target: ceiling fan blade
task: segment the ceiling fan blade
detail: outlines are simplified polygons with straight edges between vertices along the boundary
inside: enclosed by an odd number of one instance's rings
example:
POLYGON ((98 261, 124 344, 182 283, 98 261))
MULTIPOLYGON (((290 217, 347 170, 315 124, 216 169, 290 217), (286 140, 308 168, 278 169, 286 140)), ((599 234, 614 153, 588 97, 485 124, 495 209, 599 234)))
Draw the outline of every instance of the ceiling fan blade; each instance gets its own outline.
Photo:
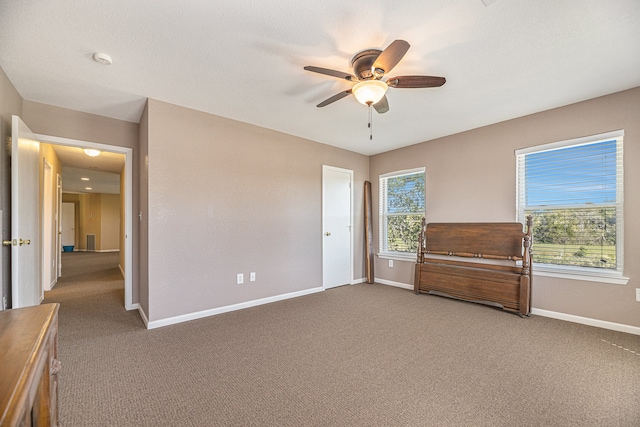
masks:
POLYGON ((355 76, 344 72, 328 69, 320 67, 310 66, 305 66, 304 68, 305 70, 331 76, 345 79, 349 81, 357 82, 359 80, 355 76))
POLYGON ((399 76, 397 77, 390 78, 386 81, 389 87, 402 88, 418 88, 439 87, 445 84, 446 80, 444 77, 426 76, 399 76))
POLYGON ((396 66, 406 53, 410 47, 409 43, 403 40, 394 40, 377 58, 372 67, 374 70, 379 69, 383 72, 374 74, 383 74, 387 73, 396 66))
POLYGON ((323 107, 341 99, 351 94, 352 90, 350 89, 345 91, 336 94, 317 105, 317 107, 323 107))
POLYGON ((379 102, 373 105, 373 108, 380 114, 386 113, 389 109, 388 98, 387 100, 386 94, 379 102))

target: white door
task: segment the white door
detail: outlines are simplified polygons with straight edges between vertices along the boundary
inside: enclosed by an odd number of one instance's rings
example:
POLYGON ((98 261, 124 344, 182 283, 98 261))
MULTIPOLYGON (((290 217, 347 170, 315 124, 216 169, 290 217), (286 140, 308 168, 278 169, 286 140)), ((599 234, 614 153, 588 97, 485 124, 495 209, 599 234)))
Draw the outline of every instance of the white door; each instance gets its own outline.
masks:
POLYGON ((12 308, 16 308, 36 305, 40 304, 42 292, 41 277, 40 224, 39 197, 39 154, 40 144, 33 133, 18 116, 12 116, 11 191, 11 225, 12 235, 11 252, 12 308))
POLYGON ((352 191, 353 171, 323 165, 323 285, 325 289, 352 283, 352 208, 351 204, 352 198, 352 191))
POLYGON ((61 223, 62 231, 62 246, 75 246, 75 204, 68 202, 62 202, 62 219, 61 223))

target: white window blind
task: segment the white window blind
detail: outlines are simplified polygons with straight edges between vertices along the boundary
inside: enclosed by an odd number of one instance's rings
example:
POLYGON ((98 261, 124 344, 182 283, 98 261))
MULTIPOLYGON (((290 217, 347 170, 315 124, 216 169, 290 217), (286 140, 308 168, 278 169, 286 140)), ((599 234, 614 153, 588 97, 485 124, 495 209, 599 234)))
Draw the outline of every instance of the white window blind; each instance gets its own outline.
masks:
POLYGON ((380 228, 379 232, 380 244, 380 252, 385 253, 395 253, 408 254, 417 252, 417 242, 420 229, 421 220, 425 213, 425 168, 400 171, 380 176, 379 184, 380 228))
POLYGON ((619 131, 600 135, 536 147, 516 152, 518 189, 518 219, 522 222, 527 215, 532 215, 534 220, 533 233, 533 264, 562 267, 577 271, 605 272, 622 274, 623 202, 623 132, 619 131))

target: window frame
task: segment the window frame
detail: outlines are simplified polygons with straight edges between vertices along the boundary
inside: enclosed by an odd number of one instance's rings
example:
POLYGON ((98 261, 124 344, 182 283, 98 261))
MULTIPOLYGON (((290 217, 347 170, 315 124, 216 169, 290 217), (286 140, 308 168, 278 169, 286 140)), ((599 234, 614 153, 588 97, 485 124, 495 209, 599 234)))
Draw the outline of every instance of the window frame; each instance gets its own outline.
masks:
MULTIPOLYGON (((524 212, 526 208, 525 201, 525 182, 524 159, 530 154, 604 142, 612 140, 616 140, 617 161, 616 166, 616 202, 609 205, 614 205, 616 209, 616 269, 601 269, 597 268, 538 263, 533 263, 535 274, 543 276, 626 285, 629 279, 623 276, 624 258, 624 203, 623 150, 624 130, 618 130, 610 132, 546 144, 515 150, 516 166, 516 220, 523 223, 526 219, 524 212)), ((535 255, 535 239, 532 249, 535 255)))
POLYGON ((426 214, 426 167, 419 167, 391 172, 379 175, 378 186, 379 184, 379 227, 378 246, 379 250, 378 255, 379 258, 403 261, 415 261, 418 253, 412 252, 407 252, 389 251, 387 248, 387 214, 386 210, 387 206, 387 196, 384 190, 387 186, 383 185, 383 180, 408 175, 420 174, 421 173, 425 175, 425 190, 423 195, 425 203, 425 210, 413 212, 407 214, 419 214, 423 216, 426 214))

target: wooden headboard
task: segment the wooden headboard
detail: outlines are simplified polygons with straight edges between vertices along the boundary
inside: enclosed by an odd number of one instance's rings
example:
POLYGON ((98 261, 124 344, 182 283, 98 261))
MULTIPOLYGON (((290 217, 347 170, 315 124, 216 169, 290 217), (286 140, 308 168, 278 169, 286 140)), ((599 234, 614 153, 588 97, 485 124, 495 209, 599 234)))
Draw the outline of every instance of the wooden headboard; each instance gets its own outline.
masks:
POLYGON ((531 255, 532 219, 529 215, 527 219, 527 230, 523 233, 523 225, 517 222, 507 223, 427 223, 423 217, 421 232, 419 236, 418 255, 414 285, 416 293, 434 293, 477 302, 481 302, 500 306, 505 309, 517 312, 522 315, 529 315, 531 308, 531 255), (439 257, 430 257, 430 255, 444 255, 454 257, 477 258, 495 261, 508 261, 500 263, 463 261, 439 257))
POLYGON ((530 243, 531 236, 523 232, 522 223, 432 223, 427 226, 423 217, 422 232, 419 238, 420 243, 418 257, 428 254, 497 259, 522 260, 526 258, 524 251, 531 246, 525 243, 525 238, 530 243))

